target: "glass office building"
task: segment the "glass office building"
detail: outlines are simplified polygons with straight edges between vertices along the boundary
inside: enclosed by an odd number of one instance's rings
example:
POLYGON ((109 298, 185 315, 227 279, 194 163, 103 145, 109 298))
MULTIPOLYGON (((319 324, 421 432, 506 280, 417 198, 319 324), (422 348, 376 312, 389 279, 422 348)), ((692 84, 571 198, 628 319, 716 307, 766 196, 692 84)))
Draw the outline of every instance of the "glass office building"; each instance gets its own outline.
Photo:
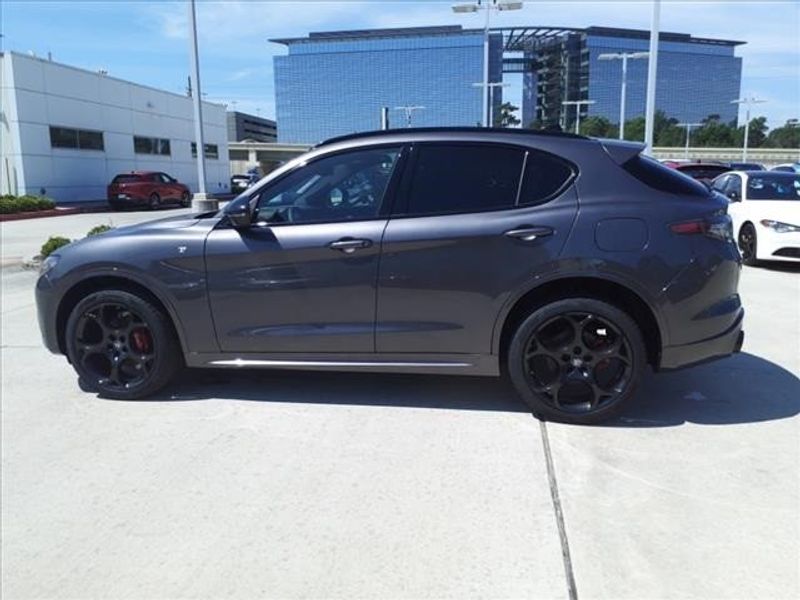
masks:
MULTIPOLYGON (((293 143, 315 143, 329 137, 380 128, 381 108, 388 107, 391 127, 406 127, 406 106, 418 107, 410 112, 413 126, 474 126, 482 122, 482 90, 472 85, 483 81, 483 30, 466 30, 456 26, 403 29, 311 33, 307 38, 271 40, 288 46, 288 55, 275 57, 274 62, 278 141, 293 143)), ((492 34, 490 48, 490 81, 502 79, 502 34, 492 34)), ((501 91, 497 87, 494 103, 501 102, 501 91)))
MULTIPOLYGON (((483 31, 456 26, 310 33, 308 37, 271 40, 288 47, 288 54, 274 58, 277 120, 282 124, 277 135, 280 142, 314 143, 332 136, 380 128, 382 106, 390 109, 390 127, 406 127, 406 106, 418 107, 410 112, 412 126, 473 126, 482 122, 482 89, 474 86, 483 80, 483 31)), ((576 117, 576 107, 563 105, 563 101, 594 100, 581 108, 581 117, 596 115, 605 117, 615 124, 619 119, 621 77, 621 61, 599 61, 602 53, 648 51, 649 31, 594 27, 584 29, 535 27, 493 28, 490 35, 489 82, 502 82, 505 73, 522 77, 521 119, 524 127, 534 123, 570 128, 576 117)), ((714 113, 724 122, 736 120, 737 106, 730 102, 739 96, 742 64, 733 49, 742 42, 692 37, 686 34, 664 33, 660 34, 656 108, 683 122, 697 122, 714 113)), ((628 62, 626 120, 644 115, 647 58, 628 62)), ((502 88, 493 88, 491 103, 496 115, 502 100, 502 88)))

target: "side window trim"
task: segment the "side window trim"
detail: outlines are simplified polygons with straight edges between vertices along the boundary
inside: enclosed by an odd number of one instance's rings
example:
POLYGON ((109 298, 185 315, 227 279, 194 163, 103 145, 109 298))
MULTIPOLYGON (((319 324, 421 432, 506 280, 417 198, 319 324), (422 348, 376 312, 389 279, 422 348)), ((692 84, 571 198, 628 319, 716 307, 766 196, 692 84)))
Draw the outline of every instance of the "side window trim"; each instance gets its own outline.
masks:
POLYGON ((521 195, 523 188, 527 165, 530 152, 529 150, 526 150, 523 158, 522 165, 517 188, 517 192, 515 200, 513 207, 515 208, 520 206, 521 195))

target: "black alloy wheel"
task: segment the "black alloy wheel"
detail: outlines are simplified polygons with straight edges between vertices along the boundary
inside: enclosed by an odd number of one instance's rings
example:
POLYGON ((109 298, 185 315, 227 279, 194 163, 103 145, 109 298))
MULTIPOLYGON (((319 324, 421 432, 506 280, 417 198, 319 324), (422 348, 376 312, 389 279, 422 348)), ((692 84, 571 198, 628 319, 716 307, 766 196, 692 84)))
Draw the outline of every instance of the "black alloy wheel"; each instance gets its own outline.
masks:
POLYGON ((646 361, 646 352, 639 328, 627 314, 609 304, 589 298, 578 298, 558 301, 538 309, 525 320, 512 340, 508 356, 508 367, 514 385, 539 418, 575 423, 592 423, 604 420, 617 413, 633 394, 641 378, 646 361))
POLYGON ((742 257, 743 263, 750 266, 757 265, 757 236, 755 228, 752 224, 746 223, 741 227, 738 238, 738 244, 742 257))
POLYGON ((110 290, 94 293, 78 303, 68 319, 66 334, 68 356, 86 389, 98 392, 101 396, 120 399, 135 399, 149 395, 161 388, 170 380, 180 366, 180 350, 166 316, 147 300, 125 291, 110 290))
POLYGON ((158 209, 161 203, 160 196, 155 192, 150 195, 148 205, 150 210, 154 210, 158 209))

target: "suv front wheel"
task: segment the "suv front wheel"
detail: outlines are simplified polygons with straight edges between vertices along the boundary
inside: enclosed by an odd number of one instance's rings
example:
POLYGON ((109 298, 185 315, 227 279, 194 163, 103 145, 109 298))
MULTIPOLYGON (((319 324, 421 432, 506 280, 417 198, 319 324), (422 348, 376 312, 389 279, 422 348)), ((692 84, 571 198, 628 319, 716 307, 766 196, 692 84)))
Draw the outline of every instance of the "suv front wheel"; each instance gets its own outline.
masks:
POLYGON ((106 290, 92 293, 78 303, 69 316, 66 327, 66 348, 69 359, 80 379, 85 390, 97 392, 101 397, 130 400, 146 397, 164 387, 181 367, 180 348, 166 315, 149 301, 130 292, 119 290, 106 290))
POLYGON ((512 339, 508 350, 507 367, 511 380, 518 392, 539 418, 570 423, 585 424, 600 422, 618 413, 632 396, 641 380, 646 364, 646 350, 639 328, 629 315, 608 303, 589 298, 571 298, 556 301, 536 309, 519 326, 512 339))

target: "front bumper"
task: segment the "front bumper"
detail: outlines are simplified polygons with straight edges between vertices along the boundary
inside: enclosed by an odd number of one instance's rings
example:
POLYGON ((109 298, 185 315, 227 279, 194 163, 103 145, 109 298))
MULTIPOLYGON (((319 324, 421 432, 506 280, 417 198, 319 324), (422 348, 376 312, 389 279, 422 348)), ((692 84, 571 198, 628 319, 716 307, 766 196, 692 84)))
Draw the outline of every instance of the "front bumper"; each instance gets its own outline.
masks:
POLYGON ((56 320, 57 318, 57 300, 55 296, 52 284, 46 275, 41 275, 37 281, 35 291, 35 297, 37 309, 37 317, 40 331, 44 344, 50 352, 61 355, 62 351, 59 345, 56 320))
POLYGON ((744 333, 742 329, 744 313, 744 309, 741 309, 733 325, 721 334, 693 343, 675 346, 666 346, 662 351, 660 365, 660 370, 671 370, 695 365, 699 363, 726 357, 741 350, 744 339, 744 333))
POLYGON ((758 224, 756 225, 757 241, 756 253, 759 260, 777 260, 795 262, 800 262, 800 232, 792 232, 780 233, 758 224))

